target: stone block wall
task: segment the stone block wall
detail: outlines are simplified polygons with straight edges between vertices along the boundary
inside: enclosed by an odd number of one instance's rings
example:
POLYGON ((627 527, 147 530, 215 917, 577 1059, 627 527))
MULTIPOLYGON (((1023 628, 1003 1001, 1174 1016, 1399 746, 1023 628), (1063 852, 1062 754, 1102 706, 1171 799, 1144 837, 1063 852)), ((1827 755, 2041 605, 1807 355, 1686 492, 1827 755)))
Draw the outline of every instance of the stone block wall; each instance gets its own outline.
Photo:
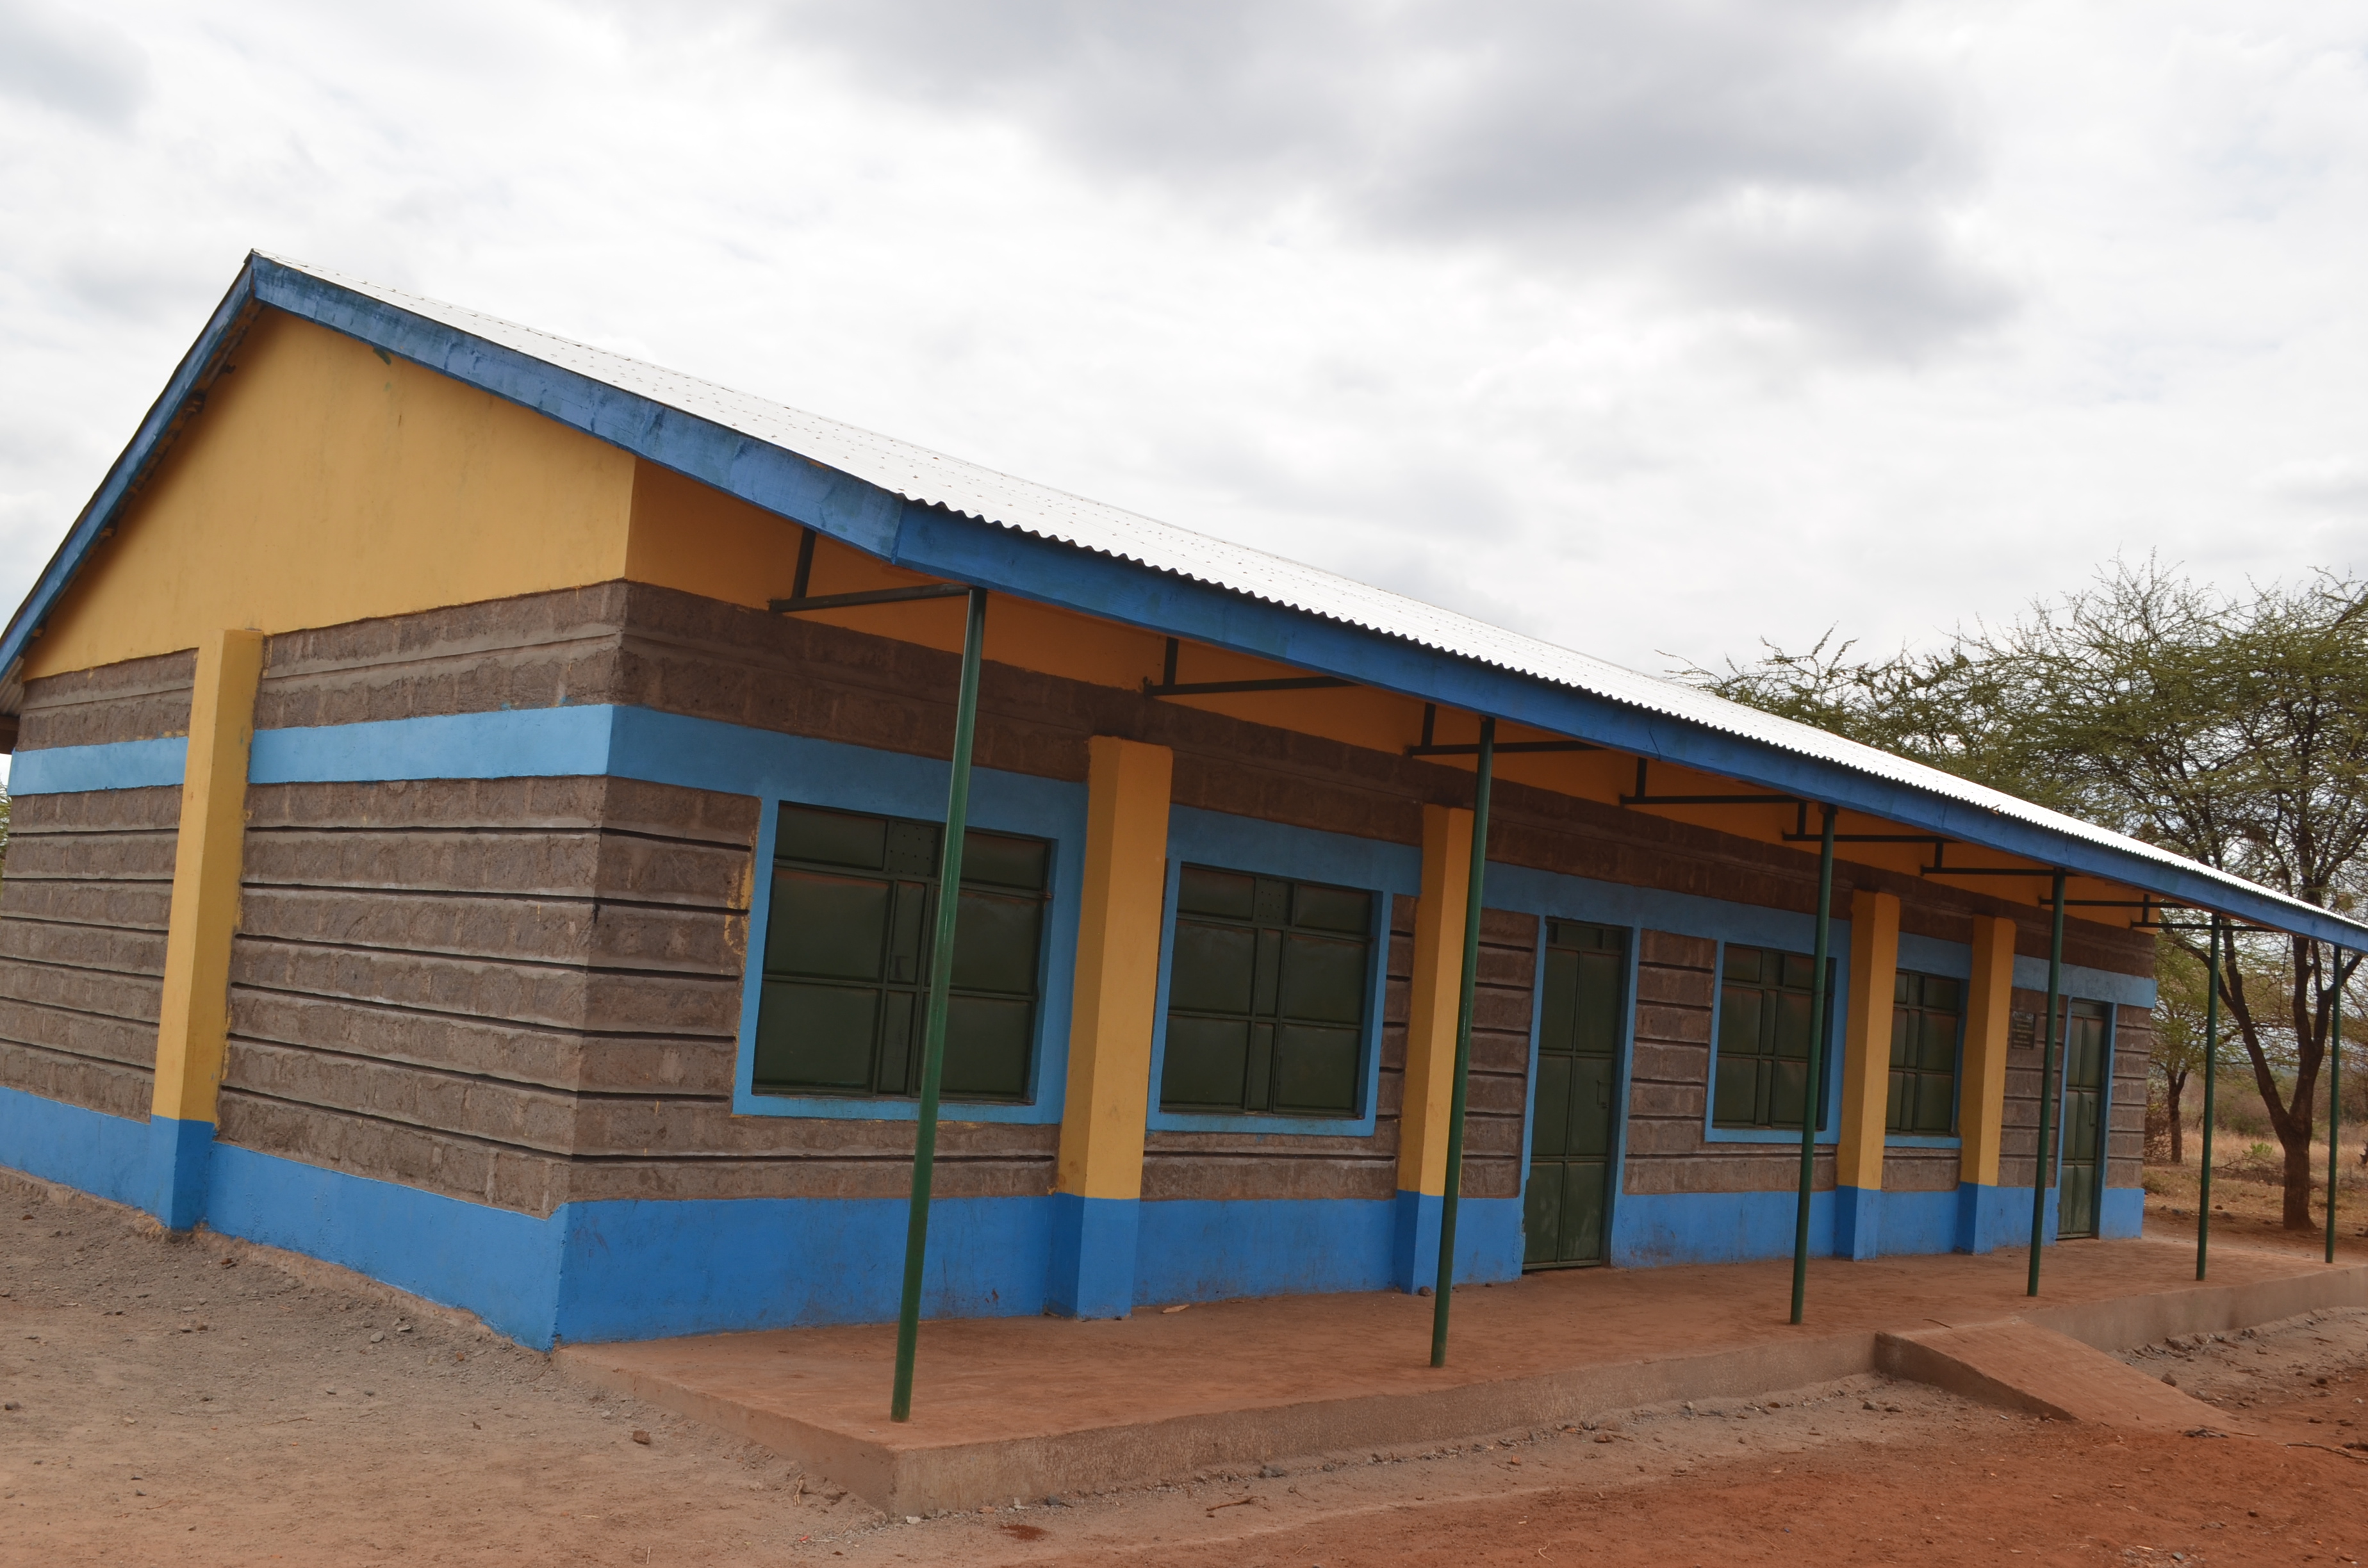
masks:
MULTIPOLYGON (((12 801, 9 850, 0 888, 0 1085, 115 1116, 145 1119, 151 1104, 157 1024, 181 792, 173 787, 23 796, 12 801)), ((156 739, 187 733, 195 654, 183 653, 29 682, 20 719, 18 749, 28 750, 156 739)))

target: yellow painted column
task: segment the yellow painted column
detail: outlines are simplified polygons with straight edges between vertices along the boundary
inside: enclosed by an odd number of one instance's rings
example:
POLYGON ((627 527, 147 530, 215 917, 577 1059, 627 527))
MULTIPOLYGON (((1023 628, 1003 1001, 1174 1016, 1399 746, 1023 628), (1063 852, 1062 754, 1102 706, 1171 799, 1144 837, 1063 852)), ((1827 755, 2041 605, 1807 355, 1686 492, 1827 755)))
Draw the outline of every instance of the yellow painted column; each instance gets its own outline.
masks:
POLYGON ((1879 1241, 1900 904, 1896 894, 1859 889, 1852 895, 1850 962, 1846 996, 1841 1119, 1837 1144, 1835 1252, 1860 1259, 1876 1256, 1879 1241))
POLYGON ((207 1169, 226 1049, 230 957, 239 912, 248 763, 265 639, 260 632, 233 630, 211 633, 198 649, 164 972, 152 1103, 151 1153, 155 1199, 151 1209, 173 1230, 189 1229, 202 1216, 207 1169))
POLYGON ((1962 1142, 1960 1182, 1963 1186, 1995 1191, 1999 1176, 2004 1102, 2010 1029, 2016 927, 2014 920, 2002 916, 1975 916, 1959 1088, 1959 1129, 1962 1142))
POLYGON ((1169 748, 1099 735, 1089 744, 1087 839, 1064 1104, 1056 1171, 1053 1292, 1055 1308, 1078 1317, 1122 1317, 1131 1310, 1164 909, 1173 758, 1169 748))
POLYGON ((1443 1201, 1471 850, 1472 812, 1466 809, 1427 804, 1423 809, 1421 885, 1413 949, 1397 1184, 1396 1271, 1401 1287, 1412 1290, 1436 1275, 1440 1209, 1443 1201))

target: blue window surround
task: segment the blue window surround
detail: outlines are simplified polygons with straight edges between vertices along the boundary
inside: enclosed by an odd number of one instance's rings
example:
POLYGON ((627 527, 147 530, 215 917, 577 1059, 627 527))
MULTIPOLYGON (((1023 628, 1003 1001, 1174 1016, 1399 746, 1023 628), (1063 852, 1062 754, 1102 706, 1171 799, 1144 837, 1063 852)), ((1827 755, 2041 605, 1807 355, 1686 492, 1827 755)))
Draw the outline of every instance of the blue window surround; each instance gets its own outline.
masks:
MULTIPOLYGON (((838 755, 783 790, 765 793, 757 839, 733 1108, 734 1114, 848 1119, 910 1120, 917 1119, 917 1102, 898 1098, 757 1094, 753 1088, 755 1040, 762 992, 765 927, 769 913, 772 858, 781 801, 943 823, 947 767, 936 760, 833 743, 806 742, 838 755)), ((1062 1119, 1084 858, 1085 791, 1082 786, 978 767, 974 772, 969 821, 976 827, 1047 838, 1053 845, 1029 1098, 1022 1104, 945 1101, 947 1119, 1034 1124, 1056 1123, 1062 1119)))
MULTIPOLYGON (((1971 946, 1903 932, 1898 935, 1897 970, 1971 982, 1971 946)), ((1885 1147, 1963 1149, 1962 1134, 1934 1135, 1885 1133, 1885 1147)), ((1956 1120, 1962 1109, 1963 1067, 1966 1022, 1970 1008, 1961 1006, 1952 1094, 1952 1125, 1962 1125, 1956 1120)))
POLYGON ((1393 894, 1419 894, 1421 871, 1419 848, 1189 807, 1171 807, 1146 1128, 1152 1131, 1247 1133, 1298 1136, 1370 1136, 1374 1130, 1393 894), (1188 863, 1362 889, 1375 892, 1372 961, 1360 1081, 1360 1116, 1337 1119, 1171 1112, 1159 1108, 1159 1086, 1163 1080, 1169 982, 1180 870, 1188 863))
MULTIPOLYGON (((1834 920, 1831 960, 1836 965, 1827 997, 1827 1036, 1825 1045, 1826 1094, 1821 1119, 1825 1125, 1814 1141, 1820 1146, 1833 1146, 1839 1140, 1844 1073, 1841 1060, 1846 1041, 1846 1000, 1849 990, 1850 963, 1846 921, 1834 920)), ((1772 1143, 1798 1147, 1802 1140, 1798 1132, 1776 1128, 1724 1129, 1714 1126, 1714 1096, 1723 996, 1723 972, 1725 948, 1731 944, 1752 947, 1782 945, 1720 937, 1713 960, 1711 1034, 1702 1127, 1707 1142, 1772 1143)), ((1783 947, 1788 951, 1814 951, 1814 937, 1797 948, 1783 947)), ((1813 925, 1810 917, 1802 916, 1803 923, 1813 925)))

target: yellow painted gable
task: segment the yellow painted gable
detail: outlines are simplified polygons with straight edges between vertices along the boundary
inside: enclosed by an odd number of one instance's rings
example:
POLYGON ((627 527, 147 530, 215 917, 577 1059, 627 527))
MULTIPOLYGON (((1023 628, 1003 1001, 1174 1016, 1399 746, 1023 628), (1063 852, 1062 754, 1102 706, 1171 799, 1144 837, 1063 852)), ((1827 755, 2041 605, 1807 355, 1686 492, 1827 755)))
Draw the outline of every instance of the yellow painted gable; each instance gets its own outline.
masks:
POLYGON ((190 648, 223 628, 281 632, 606 581, 625 576, 635 468, 632 455, 527 410, 312 324, 267 310, 232 356, 235 372, 221 379, 108 539, 97 545, 28 655, 27 675, 38 676, 190 648))

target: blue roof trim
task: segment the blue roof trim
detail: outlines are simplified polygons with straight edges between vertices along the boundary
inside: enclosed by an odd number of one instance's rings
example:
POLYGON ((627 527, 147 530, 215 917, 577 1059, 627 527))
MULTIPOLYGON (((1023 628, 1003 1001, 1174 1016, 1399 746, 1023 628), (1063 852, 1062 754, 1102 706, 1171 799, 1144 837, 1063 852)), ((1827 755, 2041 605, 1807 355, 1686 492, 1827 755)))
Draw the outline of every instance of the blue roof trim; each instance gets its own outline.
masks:
POLYGON ((1713 773, 1771 790, 1782 790, 2204 906, 2244 919, 2358 948, 2368 931, 2334 915, 2297 920, 2293 907, 2110 846, 2099 845, 1815 759, 1327 619, 934 508, 909 504, 894 559, 901 565, 1186 637, 1713 773))
POLYGON ((2192 871, 1806 756, 1121 559, 916 502, 786 449, 252 254, 238 279, 0 642, 0 671, 8 667, 168 437, 179 412, 233 341, 250 303, 268 304, 430 368, 900 565, 1526 724, 1827 802, 2351 948, 2368 947, 2368 928, 2330 913, 2298 915, 2292 905, 2192 871))
POLYGON ((12 672, 100 535, 109 526, 186 417, 197 413, 224 356, 235 344, 251 317, 257 257, 251 256, 96 492, 0 637, 0 674, 12 672))

